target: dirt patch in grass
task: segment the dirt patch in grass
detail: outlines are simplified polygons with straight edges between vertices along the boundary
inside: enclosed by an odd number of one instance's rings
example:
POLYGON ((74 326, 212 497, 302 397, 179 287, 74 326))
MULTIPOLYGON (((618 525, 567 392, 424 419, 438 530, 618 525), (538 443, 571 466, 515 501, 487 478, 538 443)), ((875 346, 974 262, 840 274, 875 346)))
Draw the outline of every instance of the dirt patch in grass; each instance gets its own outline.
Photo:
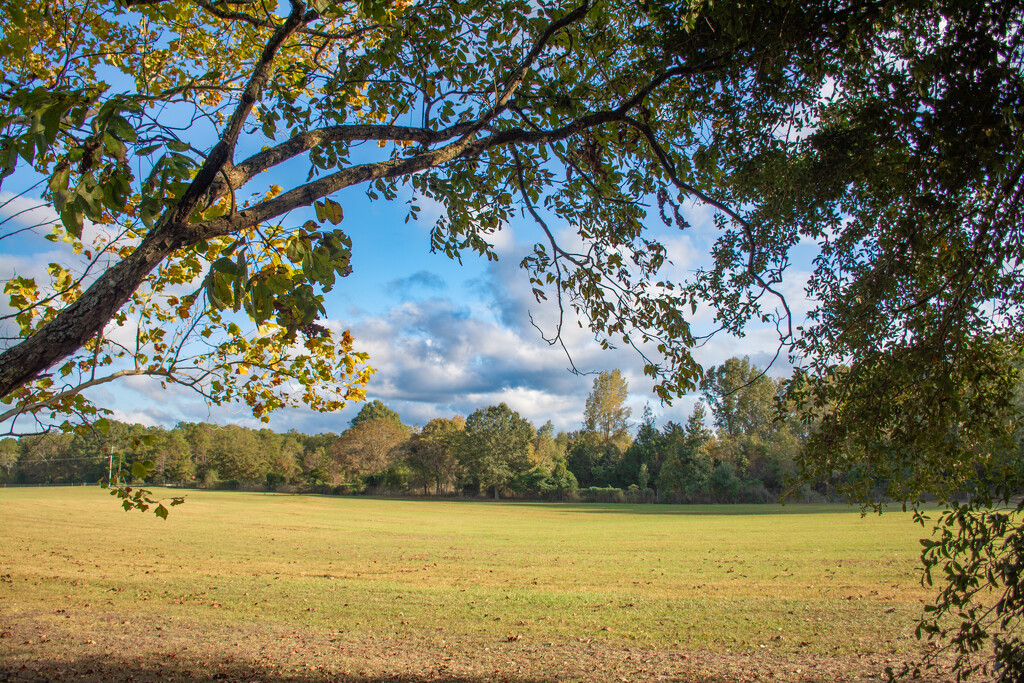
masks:
MULTIPOLYGON (((0 681, 180 681, 213 680, 237 681, 442 682, 506 681, 524 683, 544 681, 612 682, 617 681, 739 682, 749 681, 820 682, 884 680, 886 666, 900 667, 901 658, 876 654, 834 656, 810 654, 775 653, 768 649, 717 652, 624 648, 597 641, 541 642, 512 633, 490 644, 449 640, 427 633, 414 633, 402 638, 369 636, 298 628, 288 629, 255 625, 229 630, 213 631, 186 623, 174 624, 119 620, 116 615, 86 624, 62 623, 51 614, 21 615, 17 623, 0 623, 0 681)), ((940 671, 922 680, 941 681, 950 679, 940 671)))

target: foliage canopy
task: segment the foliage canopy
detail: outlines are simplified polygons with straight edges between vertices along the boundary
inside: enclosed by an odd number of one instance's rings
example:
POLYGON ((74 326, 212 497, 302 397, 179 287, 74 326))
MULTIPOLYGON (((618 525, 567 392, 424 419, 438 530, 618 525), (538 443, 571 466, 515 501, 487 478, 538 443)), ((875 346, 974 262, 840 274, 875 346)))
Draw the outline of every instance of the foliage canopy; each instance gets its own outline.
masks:
MULTIPOLYGON (((1 417, 91 419, 97 412, 82 390, 132 373, 190 385, 213 402, 244 399, 258 416, 298 400, 325 411, 361 396, 371 373, 349 335, 323 327, 322 293, 348 273, 351 249, 337 192, 358 185, 374 200, 410 196, 410 217, 425 196, 445 208, 431 232, 431 248, 454 258, 471 251, 493 257, 490 236, 519 212, 533 218, 539 232, 533 252, 522 263, 538 298, 575 312, 604 345, 630 345, 643 355, 657 394, 666 400, 695 387, 701 376, 687 314, 710 303, 720 329, 740 335, 750 321, 773 322, 800 372, 787 397, 814 429, 802 467, 808 478, 852 470, 851 497, 875 503, 880 482, 889 498, 911 502, 972 493, 972 507, 1005 503, 1022 488, 1015 395, 1021 364, 1024 287, 1021 199, 1024 194, 1024 8, 1014 0, 829 0, 766 2, 484 1, 292 0, 272 8, 253 2, 122 0, 89 2, 27 0, 3 5, 5 43, 0 46, 0 179, 26 173, 43 179, 42 197, 61 217, 53 238, 70 242, 82 261, 51 266, 49 284, 15 276, 5 283, 17 332, 0 353, 1 417), (650 232, 650 218, 684 230, 694 201, 712 210, 720 232, 708 266, 683 283, 666 279, 667 246, 650 232), (794 319, 784 280, 796 245, 809 243, 818 250, 805 290, 814 307, 806 323, 794 319), (302 168, 289 188, 263 182, 263 171, 302 168), (548 224, 552 214, 573 227, 579 239, 561 244, 548 224), (294 225, 288 213, 312 205, 318 220, 294 225)), ((997 637, 1010 676, 1024 669, 1019 639, 1004 621, 997 637)), ((965 656, 982 641, 970 630, 954 641, 965 656)), ((987 527, 1000 539, 1010 532, 998 517, 987 527)))

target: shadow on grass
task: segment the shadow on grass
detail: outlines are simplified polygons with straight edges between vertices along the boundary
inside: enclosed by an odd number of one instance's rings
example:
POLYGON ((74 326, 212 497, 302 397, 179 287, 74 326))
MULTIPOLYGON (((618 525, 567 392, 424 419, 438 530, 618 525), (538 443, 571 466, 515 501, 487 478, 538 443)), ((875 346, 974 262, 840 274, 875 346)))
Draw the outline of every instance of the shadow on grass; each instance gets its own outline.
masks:
POLYGON ((694 504, 690 505, 668 504, 592 503, 551 503, 522 501, 511 504, 578 513, 603 514, 632 514, 661 516, 665 515, 680 516, 743 516, 778 515, 860 514, 860 508, 840 503, 825 504, 791 503, 784 506, 779 504, 694 504))
MULTIPOLYGON (((96 660, 83 659, 72 661, 37 660, 28 665, 14 667, 0 662, 0 683, 50 683, 74 681, 80 683, 106 683, 112 681, 139 683, 166 683, 170 681, 224 681, 228 683, 310 683, 317 682, 346 683, 533 683, 552 682, 559 679, 511 675, 499 673, 483 676, 446 675, 443 671, 434 670, 420 674, 402 673, 380 676, 312 669, 305 671, 290 671, 272 668, 262 668, 250 664, 238 663, 180 666, 121 661, 110 659, 96 660)), ((720 683, 722 678, 687 677, 686 681, 694 683, 720 683)))
MULTIPOLYGON (((285 493, 269 491, 242 491, 176 488, 167 490, 208 492, 220 494, 243 494, 270 497, 327 500, 391 502, 424 505, 444 503, 472 506, 529 507, 563 512, 601 514, 626 514, 664 516, 746 516, 781 515, 861 514, 861 507, 840 502, 828 503, 791 502, 784 505, 777 503, 727 503, 711 504, 613 503, 528 500, 509 498, 495 500, 489 497, 374 495, 361 494, 351 495, 305 492, 285 493)), ((893 504, 885 509, 894 512, 901 510, 899 505, 893 504)))
MULTIPOLYGON (((611 503, 525 500, 510 498, 495 500, 491 498, 394 496, 339 496, 315 494, 287 494, 299 496, 314 496, 330 499, 365 500, 409 503, 427 505, 439 502, 484 506, 505 506, 526 507, 577 513, 616 514, 704 516, 799 515, 840 514, 861 514, 861 507, 844 503, 815 503, 793 502, 784 505, 777 503, 664 504, 660 503, 611 503)), ((894 505, 886 510, 899 511, 899 505, 894 505)))

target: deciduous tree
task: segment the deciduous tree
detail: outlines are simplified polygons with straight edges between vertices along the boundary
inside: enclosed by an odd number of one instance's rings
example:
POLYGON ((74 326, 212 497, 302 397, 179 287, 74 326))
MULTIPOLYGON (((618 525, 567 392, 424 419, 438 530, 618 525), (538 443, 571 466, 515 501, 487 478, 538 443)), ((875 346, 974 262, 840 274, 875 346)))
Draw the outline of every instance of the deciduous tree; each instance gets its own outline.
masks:
POLYGON ((618 369, 602 372, 594 379, 593 386, 586 403, 584 414, 584 431, 597 433, 604 444, 615 443, 622 451, 628 447, 630 439, 628 432, 628 419, 632 410, 625 404, 628 397, 628 385, 618 369))
POLYGON ((450 418, 436 418, 428 422, 419 434, 415 434, 411 437, 409 462, 413 469, 421 473, 424 482, 433 480, 436 494, 441 495, 448 486, 454 485, 457 479, 459 463, 458 457, 464 446, 466 420, 461 415, 450 418))
MULTIPOLYGON (((8 414, 72 422, 96 416, 83 391, 126 370, 192 385, 213 401, 245 399, 258 414, 297 399, 328 410, 362 394, 365 356, 320 325, 323 292, 348 271, 351 243, 336 226, 343 214, 335 192, 357 185, 377 199, 427 198, 442 206, 430 246, 453 257, 473 251, 492 257, 491 234, 520 212, 535 221, 535 250, 522 262, 538 297, 577 317, 604 344, 636 347, 660 397, 669 398, 693 388, 700 376, 687 315, 707 302, 721 330, 742 334, 750 321, 776 324, 781 348, 800 368, 789 397, 814 429, 801 467, 808 478, 838 469, 854 473, 847 493, 864 504, 879 504, 872 482, 888 481, 888 497, 910 503, 972 492, 970 513, 949 512, 953 537, 940 539, 936 557, 956 551, 955 535, 1007 549, 1009 567, 1024 564, 1016 517, 989 516, 984 527, 974 525, 979 507, 1010 506, 1022 487, 1015 430, 1024 320, 1024 126, 1024 8, 1018 0, 702 2, 415 2, 295 0, 277 5, 139 0, 80 3, 29 0, 4 4, 0 70, 1 178, 28 173, 44 181, 43 199, 61 215, 57 240, 70 239, 84 260, 51 268, 49 284, 14 277, 6 283, 19 333, 0 353, 0 393, 8 414), (667 240, 652 231, 649 217, 685 230, 693 201, 712 211, 719 231, 708 265, 681 284, 665 274, 667 240), (210 355, 200 352, 185 370, 162 328, 194 317, 217 338, 210 355), (804 289, 813 306, 807 322, 795 321, 785 274, 807 246, 817 251, 804 289), (275 188, 260 175, 287 162, 307 168, 290 187, 275 188), (285 216, 303 206, 314 206, 319 219, 299 226, 285 216), (576 229, 578 239, 558 241, 551 216, 576 229), (112 332, 119 323, 132 329, 129 343, 112 332), (356 145, 377 142, 378 157, 356 145)), ((1007 591, 999 616, 969 612, 952 642, 964 659, 993 634, 1006 681, 1024 676, 1016 574, 976 570, 969 578, 1007 591)), ((955 580, 939 607, 958 607, 955 580)))
POLYGON ((747 435, 764 439, 773 428, 773 423, 777 410, 775 401, 777 390, 777 383, 765 374, 764 370, 755 366, 746 358, 731 358, 721 365, 707 370, 699 386, 715 418, 715 423, 722 432, 735 437, 747 435))
POLYGON ((531 443, 536 432, 531 423, 502 403, 497 406, 491 406, 477 410, 466 419, 464 447, 461 458, 465 472, 478 486, 482 493, 490 489, 495 499, 499 498, 501 488, 508 485, 516 473, 529 470, 531 466, 531 443))
POLYGON ((402 424, 399 414, 378 400, 373 400, 363 405, 360 410, 350 422, 350 427, 355 427, 362 422, 374 419, 385 419, 390 420, 400 425, 402 424))
POLYGON ((410 437, 408 429, 398 421, 387 417, 375 417, 356 422, 337 439, 330 449, 330 457, 343 473, 347 481, 382 472, 395 462, 391 452, 410 437))

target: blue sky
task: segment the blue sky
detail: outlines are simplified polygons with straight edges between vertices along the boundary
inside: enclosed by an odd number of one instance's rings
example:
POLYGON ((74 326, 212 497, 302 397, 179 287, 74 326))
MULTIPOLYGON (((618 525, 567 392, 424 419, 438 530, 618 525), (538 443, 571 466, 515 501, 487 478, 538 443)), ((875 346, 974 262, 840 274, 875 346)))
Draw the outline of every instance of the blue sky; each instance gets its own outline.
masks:
MULTIPOLYGON (((517 265, 538 237, 536 227, 527 219, 515 220, 494 236, 497 263, 468 253, 461 265, 440 254, 429 254, 429 232, 439 208, 421 200, 420 220, 405 223, 405 202, 369 201, 357 187, 337 197, 346 212, 341 227, 353 238, 353 273, 325 297, 330 325, 337 330, 351 329, 358 349, 367 351, 377 372, 368 388, 369 399, 379 399, 398 411, 406 423, 424 425, 430 418, 472 413, 477 408, 504 402, 539 426, 550 420, 560 430, 578 429, 594 376, 572 374, 566 353, 558 346, 549 346, 531 323, 531 317, 550 332, 555 307, 533 300, 526 275, 517 265)), ((142 377, 96 388, 91 395, 125 421, 171 426, 180 421, 206 421, 261 426, 242 406, 207 406, 196 394, 179 387, 160 388, 159 383, 142 377)), ((591 373, 619 368, 628 380, 634 423, 648 402, 660 422, 685 420, 698 396, 681 397, 671 406, 661 405, 651 392, 651 382, 643 376, 641 359, 633 350, 602 350, 590 336, 571 323, 565 327, 565 340, 577 369, 591 373)), ((693 227, 685 232, 664 229, 655 216, 651 231, 659 232, 673 262, 666 274, 678 280, 705 261, 716 234, 710 212, 695 205, 686 214, 693 227)), ((0 241, 0 279, 44 272, 46 262, 60 259, 61 247, 27 234, 0 241)), ((704 366, 718 364, 732 356, 749 355, 756 364, 765 365, 775 353, 778 342, 774 328, 751 329, 742 340, 721 335, 694 353, 704 366)), ((362 404, 352 404, 340 413, 323 414, 304 409, 286 409, 273 414, 268 427, 280 431, 292 429, 310 433, 343 431, 362 404)), ((802 312, 802 272, 795 268, 786 293, 802 312)), ((712 317, 710 310, 699 310, 693 320, 695 331, 708 331, 712 317)), ((32 212, 10 220, 5 227, 48 219, 46 212, 32 212)), ((17 198, 0 210, 4 219, 31 201, 17 198)), ((566 240, 571 240, 570 226, 553 219, 550 226, 566 240)), ((6 200, 20 187, 7 183, 1 199, 6 200)), ((789 369, 783 357, 771 374, 783 374, 789 369)), ((302 223, 308 216, 293 214, 288 220, 302 223)))

